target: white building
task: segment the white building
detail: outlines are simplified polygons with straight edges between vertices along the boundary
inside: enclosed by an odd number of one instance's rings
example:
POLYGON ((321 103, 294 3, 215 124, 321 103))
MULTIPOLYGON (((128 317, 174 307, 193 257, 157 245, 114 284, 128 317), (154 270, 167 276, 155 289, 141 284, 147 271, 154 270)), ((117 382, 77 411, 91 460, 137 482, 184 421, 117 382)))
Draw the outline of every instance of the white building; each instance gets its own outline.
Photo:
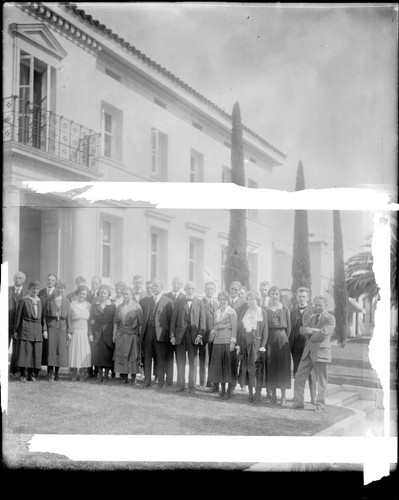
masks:
MULTIPOLYGON (((4 260, 8 260, 10 276, 19 269, 24 271, 28 279, 43 279, 50 271, 63 278, 71 290, 75 276, 82 274, 88 279, 99 274, 106 283, 123 279, 130 284, 132 275, 139 273, 148 279, 157 275, 169 283, 175 275, 196 280, 200 288, 207 279, 215 280, 218 288, 222 288, 223 254, 227 244, 229 212, 224 210, 207 213, 200 211, 133 209, 121 204, 104 203, 91 208, 71 203, 70 196, 37 195, 26 190, 23 181, 35 181, 228 182, 230 178, 230 150, 231 116, 99 22, 72 4, 16 3, 5 5, 3 63, 4 217, 4 260)), ((268 188, 273 169, 283 164, 285 155, 245 126, 243 135, 247 186, 268 188)), ((271 229, 263 212, 251 210, 247 213, 248 247, 252 287, 262 279, 271 279, 272 253, 271 229)))

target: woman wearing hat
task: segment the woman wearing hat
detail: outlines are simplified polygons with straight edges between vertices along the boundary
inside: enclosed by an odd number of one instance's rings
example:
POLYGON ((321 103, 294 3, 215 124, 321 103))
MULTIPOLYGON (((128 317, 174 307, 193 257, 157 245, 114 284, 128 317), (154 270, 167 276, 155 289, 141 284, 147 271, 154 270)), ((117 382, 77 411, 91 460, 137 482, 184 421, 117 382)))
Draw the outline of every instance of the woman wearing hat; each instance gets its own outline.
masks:
POLYGON ((57 280, 55 287, 54 295, 48 299, 44 305, 43 318, 43 337, 48 340, 48 381, 59 380, 59 367, 68 367, 68 360, 67 337, 69 325, 70 302, 63 294, 65 289, 65 285, 63 281, 57 280))
POLYGON ((92 362, 99 374, 99 382, 103 382, 104 376, 106 380, 108 377, 108 373, 113 367, 113 355, 114 351, 113 332, 113 324, 116 308, 115 304, 110 301, 111 289, 106 285, 101 285, 98 292, 98 297, 91 308, 90 319, 91 329, 93 337, 92 348, 92 362))
POLYGON ((28 288, 28 295, 22 298, 18 305, 15 321, 16 338, 18 339, 18 354, 17 363, 20 368, 20 382, 32 381, 36 381, 34 373, 39 371, 41 367, 43 337, 42 332, 42 303, 38 295, 41 285, 39 281, 31 281, 28 288), (26 369, 28 369, 28 376, 26 379, 26 369))

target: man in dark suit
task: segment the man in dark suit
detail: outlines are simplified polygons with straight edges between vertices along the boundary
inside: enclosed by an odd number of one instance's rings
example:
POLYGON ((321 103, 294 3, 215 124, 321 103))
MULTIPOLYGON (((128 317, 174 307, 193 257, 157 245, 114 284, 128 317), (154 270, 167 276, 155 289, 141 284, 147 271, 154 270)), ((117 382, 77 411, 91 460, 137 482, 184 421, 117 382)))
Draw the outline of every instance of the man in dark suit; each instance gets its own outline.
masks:
MULTIPOLYGON (((179 277, 174 277, 172 281, 172 290, 164 295, 171 299, 173 307, 175 307, 175 304, 181 299, 185 297, 185 295, 182 290, 183 284, 183 280, 179 277)), ((170 343, 167 349, 167 380, 173 380, 174 363, 175 353, 175 347, 170 343)))
MULTIPOLYGON (((47 301, 55 296, 55 285, 57 280, 57 276, 51 273, 47 275, 46 282, 46 286, 39 291, 38 296, 42 302, 43 308, 44 309, 45 304, 47 301)), ((48 349, 48 339, 43 338, 42 351, 42 365, 47 367, 48 349)), ((39 372, 36 368, 33 373, 37 376, 39 372)))
POLYGON ((91 282, 91 288, 88 294, 87 295, 87 299, 86 299, 90 304, 94 304, 96 301, 99 295, 99 289, 100 287, 102 282, 100 277, 98 276, 93 276, 91 282))
MULTIPOLYGON (((152 284, 153 296, 144 297, 140 302, 143 312, 143 323, 142 328, 143 336, 144 358, 144 383, 143 388, 151 387, 151 380, 152 360, 157 361, 157 375, 159 388, 163 389, 165 384, 166 364, 166 357, 167 347, 170 342, 169 334, 173 308, 172 301, 163 294, 163 285, 162 281, 158 279, 153 279, 152 284)), ((173 380, 166 378, 166 384, 171 387, 173 380)))
MULTIPOLYGON (((205 330, 203 338, 203 343, 200 347, 199 352, 200 374, 200 386, 203 388, 205 377, 205 369, 206 347, 208 350, 208 375, 209 373, 209 368, 212 352, 213 342, 209 342, 209 336, 214 327, 214 317, 215 313, 218 308, 218 302, 213 298, 216 287, 214 282, 207 282, 204 286, 205 295, 202 300, 204 305, 206 322, 205 325, 205 330)), ((218 384, 213 384, 211 392, 218 392, 218 384)), ((211 387, 211 383, 208 376, 206 387, 211 387)))
MULTIPOLYGON (((300 327, 307 323, 313 313, 314 315, 314 309, 312 305, 308 304, 310 297, 310 290, 305 287, 299 287, 296 293, 296 298, 297 306, 291 310, 291 333, 289 338, 291 351, 293 362, 293 375, 295 379, 297 371, 303 352, 306 342, 306 337, 300 333, 300 327)), ((311 397, 311 403, 316 405, 316 379, 314 371, 313 369, 309 376, 309 386, 311 397)))
POLYGON ((53 274, 48 274, 47 278, 46 279, 46 287, 42 288, 39 292, 38 296, 44 305, 44 304, 49 298, 54 296, 55 290, 55 284, 57 280, 57 276, 53 274))
POLYGON ((206 322, 204 305, 199 299, 195 297, 196 287, 194 282, 188 281, 184 288, 186 297, 177 301, 173 311, 170 330, 170 342, 175 345, 177 365, 177 393, 185 390, 185 377, 186 353, 188 353, 189 365, 189 377, 188 386, 191 394, 195 393, 194 379, 195 363, 195 357, 202 342, 205 330, 206 322))
POLYGON ((317 383, 317 396, 316 411, 322 411, 325 407, 325 402, 327 395, 327 367, 331 360, 331 347, 330 342, 331 336, 334 331, 336 323, 335 317, 327 312, 327 298, 324 296, 316 296, 314 299, 314 306, 315 314, 311 315, 307 323, 300 327, 300 333, 306 337, 306 342, 295 378, 294 389, 294 407, 299 409, 304 408, 304 392, 305 384, 313 368, 314 369, 317 383))
POLYGON ((20 301, 27 293, 23 286, 26 279, 25 273, 18 271, 13 276, 14 285, 9 287, 8 301, 9 315, 9 345, 12 344, 12 350, 10 364, 10 375, 13 379, 17 377, 16 373, 18 369, 17 362, 18 346, 18 342, 15 336, 15 317, 17 308, 20 301))
POLYGON ((75 283, 76 289, 72 292, 68 294, 66 296, 69 301, 72 302, 76 296, 77 295, 77 291, 80 286, 86 285, 86 279, 82 276, 78 276, 77 278, 76 276, 75 283))
POLYGON ((266 308, 268 304, 269 300, 269 298, 268 294, 270 287, 270 282, 268 281, 262 281, 259 285, 260 300, 260 304, 259 304, 262 309, 262 311, 267 309, 266 308))
POLYGON ((183 281, 182 279, 178 277, 174 277, 172 281, 172 290, 164 295, 166 295, 166 296, 172 300, 173 306, 175 306, 176 302, 182 298, 186 297, 185 296, 182 290, 183 285, 183 281))

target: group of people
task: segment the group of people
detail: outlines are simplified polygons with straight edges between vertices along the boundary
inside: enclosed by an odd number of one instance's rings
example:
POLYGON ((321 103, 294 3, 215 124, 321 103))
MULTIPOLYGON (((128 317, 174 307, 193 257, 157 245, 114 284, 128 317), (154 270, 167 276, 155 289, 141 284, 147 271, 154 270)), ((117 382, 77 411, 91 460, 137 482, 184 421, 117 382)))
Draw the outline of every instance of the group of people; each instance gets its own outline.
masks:
POLYGON ((237 280, 231 283, 228 291, 221 291, 216 295, 216 285, 212 282, 206 282, 201 298, 194 282, 184 283, 179 277, 173 278, 171 291, 165 294, 162 280, 156 279, 145 282, 142 276, 134 276, 132 288, 121 282, 115 283, 113 290, 98 277, 93 277, 90 290, 82 276, 75 279, 76 290, 65 296, 65 283, 52 274, 47 275, 46 287, 42 288, 38 281, 31 281, 27 292, 24 287, 25 275, 18 271, 14 276, 14 285, 9 288, 9 322, 12 347, 10 374, 23 382, 35 380, 42 366, 47 366, 49 382, 59 380, 59 367, 69 367, 71 379, 77 381, 83 376, 96 377, 100 383, 119 374, 120 383, 136 384, 136 375, 144 371, 142 389, 151 388, 153 375, 160 391, 173 387, 175 362, 177 367, 176 393, 186 390, 186 365, 188 357, 188 391, 193 394, 196 390, 196 356, 199 361, 199 386, 217 394, 218 399, 228 400, 234 395, 237 384, 248 387, 248 402, 259 404, 262 388, 266 388, 266 402, 277 405, 277 388, 281 391, 280 405, 286 406, 286 390, 291 388, 291 367, 293 361, 294 389, 294 408, 304 408, 304 385, 309 380, 311 399, 318 412, 324 408, 327 388, 327 365, 331 360, 330 339, 335 327, 335 317, 327 312, 327 299, 317 295, 310 305, 310 291, 302 286, 296 291, 296 305, 291 310, 282 303, 280 289, 266 281, 260 282, 259 291, 247 290, 237 280))

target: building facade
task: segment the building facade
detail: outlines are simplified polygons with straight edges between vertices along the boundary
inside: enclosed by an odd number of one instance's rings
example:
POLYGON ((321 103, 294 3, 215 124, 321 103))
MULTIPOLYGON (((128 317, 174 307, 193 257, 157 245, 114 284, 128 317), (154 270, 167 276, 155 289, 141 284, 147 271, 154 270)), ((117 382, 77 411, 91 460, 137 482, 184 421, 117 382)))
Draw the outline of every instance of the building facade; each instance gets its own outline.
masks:
MULTIPOLYGON (((88 279, 95 274, 110 283, 123 279, 129 283, 134 274, 142 274, 147 280, 157 276, 169 283, 175 275, 195 280, 200 288, 209 279, 215 280, 218 288, 223 288, 223 267, 229 227, 229 211, 134 209, 126 205, 107 202, 91 207, 71 200, 69 195, 39 195, 27 189, 23 181, 144 182, 229 182, 231 178, 231 116, 92 17, 72 4, 27 2, 6 5, 3 35, 3 139, 4 261, 8 261, 10 277, 18 269, 23 270, 29 279, 43 280, 50 271, 63 278, 71 290, 75 276, 82 274, 88 279)), ((285 155, 244 125, 243 130, 246 183, 250 188, 269 187, 273 170, 283 164, 285 155)), ((263 211, 247 210, 248 252, 252 287, 262 279, 271 279, 272 253, 271 229, 263 211)))

